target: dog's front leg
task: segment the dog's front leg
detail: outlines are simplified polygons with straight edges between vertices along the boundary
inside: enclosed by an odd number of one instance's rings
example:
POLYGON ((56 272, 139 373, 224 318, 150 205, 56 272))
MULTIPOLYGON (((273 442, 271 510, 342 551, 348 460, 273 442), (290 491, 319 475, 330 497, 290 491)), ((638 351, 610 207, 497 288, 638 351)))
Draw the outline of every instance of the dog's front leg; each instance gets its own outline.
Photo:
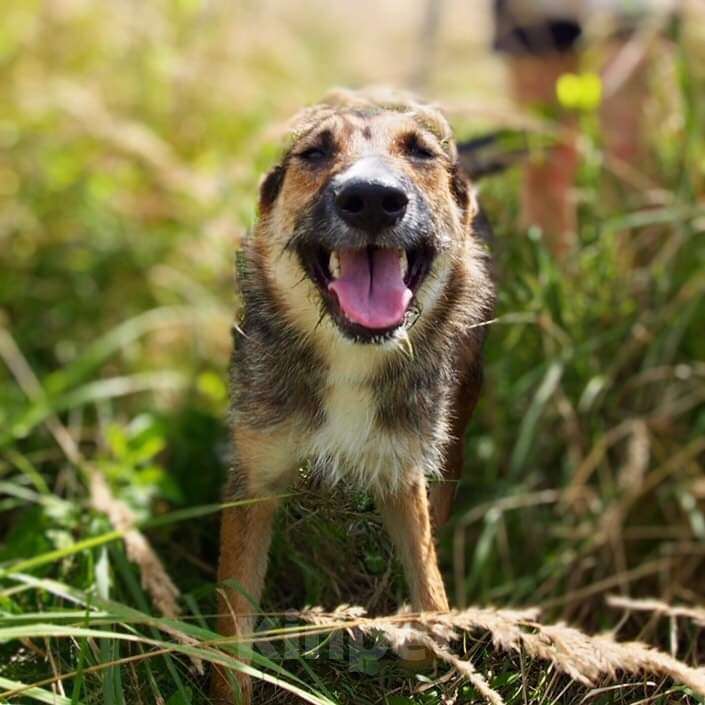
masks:
POLYGON ((396 492, 378 496, 378 505, 385 525, 400 556, 410 592, 413 611, 447 611, 449 607, 441 575, 439 570, 432 532, 425 479, 421 477, 411 483, 402 485, 396 492))
MULTIPOLYGON (((292 450, 278 433, 260 434, 240 432, 235 434, 235 466, 233 470, 232 487, 229 499, 233 501, 243 500, 243 504, 226 508, 222 513, 218 581, 222 586, 219 592, 217 629, 220 636, 243 638, 246 651, 253 647, 246 639, 253 631, 254 619, 264 585, 273 520, 279 501, 274 495, 283 486, 292 462, 292 450)), ((219 705, 250 705, 252 683, 247 675, 237 672, 236 679, 239 693, 234 691, 224 670, 217 666, 212 676, 211 693, 213 703, 219 705)))
MULTIPOLYGON (((218 633, 224 637, 247 637, 253 630, 255 612, 260 599, 265 577, 272 522, 277 504, 276 500, 265 499, 251 505, 231 507, 224 510, 221 525, 221 541, 218 583, 232 583, 220 589, 218 599, 218 633)), ((217 667, 213 673, 212 688, 213 701, 218 705, 230 705, 234 702, 243 705, 249 705, 251 697, 251 681, 246 675, 238 673, 236 678, 240 691, 239 698, 233 691, 224 672, 217 667)), ((251 646, 245 642, 245 649, 251 646)))

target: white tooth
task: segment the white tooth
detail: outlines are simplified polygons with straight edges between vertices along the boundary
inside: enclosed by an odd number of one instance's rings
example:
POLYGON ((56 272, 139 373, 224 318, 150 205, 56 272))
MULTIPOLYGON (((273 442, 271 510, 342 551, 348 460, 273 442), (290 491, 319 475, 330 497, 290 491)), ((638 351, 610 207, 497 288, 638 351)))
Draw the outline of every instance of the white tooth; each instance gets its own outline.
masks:
POLYGON ((406 276, 408 269, 408 260, 407 255, 405 250, 400 250, 400 255, 399 253, 401 269, 402 277, 406 276))
POLYGON ((330 256, 329 263, 329 270, 333 278, 340 278, 340 265, 339 258, 336 252, 332 251, 330 256))

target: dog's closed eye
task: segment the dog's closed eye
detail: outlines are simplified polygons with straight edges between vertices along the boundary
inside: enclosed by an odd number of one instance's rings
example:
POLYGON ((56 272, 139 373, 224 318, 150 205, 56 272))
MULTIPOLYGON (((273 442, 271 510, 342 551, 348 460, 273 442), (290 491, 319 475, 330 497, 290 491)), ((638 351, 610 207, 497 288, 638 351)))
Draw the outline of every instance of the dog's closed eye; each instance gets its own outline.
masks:
POLYGON ((411 158, 424 161, 430 161, 436 158, 438 155, 434 149, 429 145, 416 133, 410 133, 402 139, 401 145, 404 153, 411 158))
POLYGON ((316 146, 305 149, 295 155, 303 161, 313 163, 322 161, 329 156, 328 152, 324 148, 316 146))
POLYGON ((307 140, 308 144, 303 146, 298 150, 294 152, 294 156, 303 162, 313 165, 323 162, 331 157, 334 152, 334 145, 333 138, 329 130, 325 130, 312 140, 307 140))

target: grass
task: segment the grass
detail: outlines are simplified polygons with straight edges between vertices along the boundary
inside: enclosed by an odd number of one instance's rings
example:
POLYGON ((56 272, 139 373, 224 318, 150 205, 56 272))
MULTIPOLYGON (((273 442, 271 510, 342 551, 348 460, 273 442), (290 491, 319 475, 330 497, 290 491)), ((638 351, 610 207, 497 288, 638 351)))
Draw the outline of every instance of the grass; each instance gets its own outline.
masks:
MULTIPOLYGON (((276 124, 333 84, 404 80, 412 71, 416 15, 400 18, 383 3, 367 44, 359 37, 341 37, 342 6, 321 13, 312 1, 295 10, 283 4, 173 2, 95 4, 67 1, 7 3, 0 10, 0 700, 21 703, 205 703, 206 678, 195 665, 199 659, 240 667, 233 646, 213 645, 218 501, 227 466, 226 389, 233 255, 240 234, 253 220, 257 178, 276 156, 276 124), (114 525, 90 501, 91 474, 100 473, 132 514, 182 593, 180 618, 158 615, 114 525)), ((518 233, 518 173, 511 172, 482 183, 482 199, 495 228, 500 301, 487 348, 487 381, 468 440, 468 464, 453 521, 440 537, 441 562, 453 605, 540 606, 544 623, 565 620, 592 633, 612 629, 620 640, 639 638, 702 668, 703 628, 694 619, 609 607, 610 593, 693 606, 705 604, 705 341, 705 111, 704 36, 693 22, 675 34, 653 76, 655 91, 648 118, 654 163, 650 189, 623 195, 603 161, 595 113, 581 115, 586 157, 579 177, 581 248, 566 271, 554 265, 536 233, 518 233)), ((476 689, 447 666, 419 675, 408 672, 376 631, 313 635, 291 608, 360 604, 372 615, 391 615, 406 599, 405 584, 367 496, 323 496, 303 483, 278 519, 263 610, 270 640, 259 647, 251 668, 309 694, 310 702, 400 705, 482 701, 476 689)), ((470 630, 452 644, 508 703, 696 703, 704 700, 664 677, 632 676, 589 686, 577 684, 550 663, 521 652, 501 653, 483 630, 470 630)), ((459 20, 443 29, 430 93, 455 105, 454 120, 462 136, 479 132, 506 112, 498 65, 459 20)), ((292 692, 262 682, 259 702, 289 703, 292 692)))

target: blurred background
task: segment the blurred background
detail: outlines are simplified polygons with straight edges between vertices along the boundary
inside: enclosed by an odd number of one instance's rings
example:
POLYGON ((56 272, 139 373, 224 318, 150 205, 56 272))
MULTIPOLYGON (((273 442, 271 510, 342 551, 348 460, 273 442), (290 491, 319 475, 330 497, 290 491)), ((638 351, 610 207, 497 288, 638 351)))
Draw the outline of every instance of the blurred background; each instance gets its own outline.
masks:
MULTIPOLYGON (((113 500, 142 522, 165 521, 146 535, 182 594, 181 609, 205 629, 214 607, 217 516, 206 510, 198 520, 176 521, 173 512, 218 503, 227 465, 227 371, 234 300, 234 255, 244 231, 254 222, 258 180, 276 160, 285 119, 335 86, 393 85, 415 89, 444 106, 461 141, 500 130, 497 150, 520 154, 514 166, 477 184, 493 230, 500 304, 487 341, 485 391, 468 435, 467 467, 454 520, 440 537, 443 568, 452 604, 540 605, 546 619, 564 619, 590 630, 619 627, 618 636, 647 639, 691 663, 703 665, 702 631, 691 622, 625 613, 607 606, 605 596, 653 597, 684 606, 705 606, 705 13, 701 0, 685 3, 678 17, 634 31, 610 84, 602 71, 615 44, 589 40, 575 62, 557 68, 537 94, 522 95, 515 55, 495 52, 492 4, 487 2, 216 0, 20 0, 0 5, 0 624, 57 623, 68 589, 158 614, 122 544, 101 539, 117 522, 96 499, 91 476, 104 477, 113 500), (545 184, 570 200, 557 243, 525 201, 545 184), (610 135, 632 133, 636 124, 642 137, 639 166, 610 161, 610 135), (605 95, 622 95, 635 71, 646 88, 605 128, 605 95), (569 144, 570 183, 556 186, 541 170, 569 144), (65 593, 20 580, 19 573, 56 581, 65 593)), ((361 603, 373 613, 389 612, 406 599, 403 582, 367 497, 319 498, 304 487, 283 513, 274 543, 265 607, 274 611, 307 604, 361 603)), ((70 702, 139 702, 203 702, 204 679, 182 662, 150 660, 132 668, 113 666, 45 688, 70 702)), ((39 631, 0 643, 0 674, 3 691, 133 654, 141 648, 110 640, 61 640, 39 631)), ((436 702, 401 684, 393 701, 362 663, 363 680, 342 671, 330 696, 334 702, 436 702)), ((459 701, 475 703, 472 688, 459 701)))

